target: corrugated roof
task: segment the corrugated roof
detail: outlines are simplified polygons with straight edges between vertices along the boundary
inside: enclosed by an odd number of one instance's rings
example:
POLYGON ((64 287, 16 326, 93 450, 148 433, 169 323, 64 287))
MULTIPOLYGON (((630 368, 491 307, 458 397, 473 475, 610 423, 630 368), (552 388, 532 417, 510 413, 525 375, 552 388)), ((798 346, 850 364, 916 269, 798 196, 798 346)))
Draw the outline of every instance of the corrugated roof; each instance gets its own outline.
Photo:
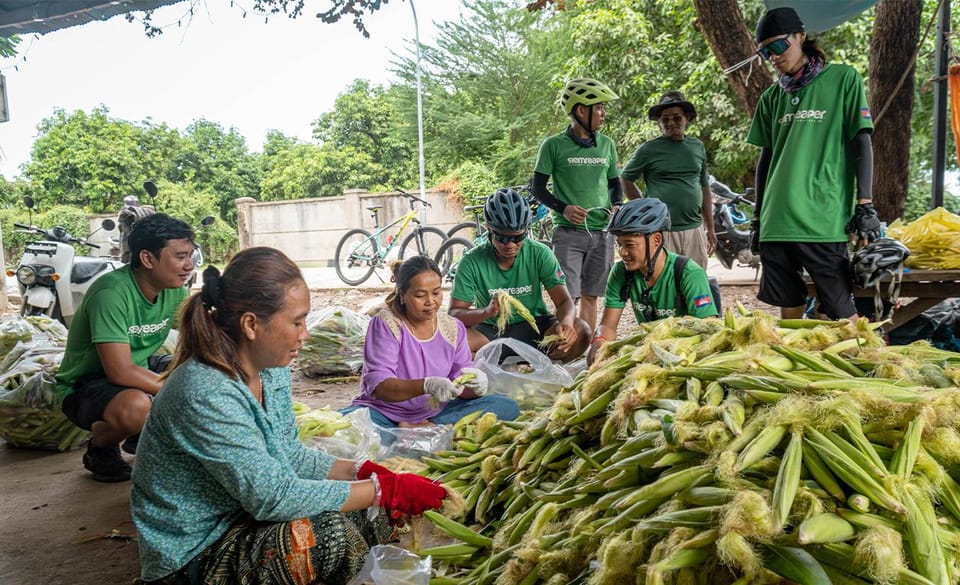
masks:
POLYGON ((0 0, 0 37, 33 33, 46 33, 65 28, 84 24, 94 21, 105 20, 117 15, 137 11, 144 11, 179 2, 183 0, 79 0, 50 1, 30 0, 0 0))

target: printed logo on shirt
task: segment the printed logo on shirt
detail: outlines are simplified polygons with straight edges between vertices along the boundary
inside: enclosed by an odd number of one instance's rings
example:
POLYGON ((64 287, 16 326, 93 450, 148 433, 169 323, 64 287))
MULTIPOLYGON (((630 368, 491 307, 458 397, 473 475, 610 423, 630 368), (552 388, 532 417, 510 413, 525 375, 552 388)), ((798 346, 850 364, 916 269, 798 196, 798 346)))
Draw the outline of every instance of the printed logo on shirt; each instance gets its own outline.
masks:
POLYGON ((608 157, 567 157, 567 163, 572 166, 608 166, 608 157))
POLYGON ((555 273, 555 277, 558 279, 565 279, 565 275, 561 268, 558 267, 555 273))
POLYGON ((533 285, 525 285, 527 286, 518 287, 502 288, 488 289, 488 295, 492 298, 500 291, 504 291, 512 296, 517 297, 527 294, 531 294, 533 291, 533 285))
POLYGON ((700 296, 694 299, 694 306, 697 308, 708 306, 712 304, 712 298, 710 294, 706 295, 700 296))
POLYGON ((870 109, 868 107, 864 107, 860 109, 862 118, 869 120, 871 117, 870 109))
POLYGON ((144 336, 154 334, 167 328, 169 321, 169 317, 159 323, 139 325, 131 325, 128 329, 128 336, 144 336))
POLYGON ((822 122, 828 110, 800 110, 796 112, 786 114, 779 119, 777 123, 780 125, 788 125, 794 122, 822 122))

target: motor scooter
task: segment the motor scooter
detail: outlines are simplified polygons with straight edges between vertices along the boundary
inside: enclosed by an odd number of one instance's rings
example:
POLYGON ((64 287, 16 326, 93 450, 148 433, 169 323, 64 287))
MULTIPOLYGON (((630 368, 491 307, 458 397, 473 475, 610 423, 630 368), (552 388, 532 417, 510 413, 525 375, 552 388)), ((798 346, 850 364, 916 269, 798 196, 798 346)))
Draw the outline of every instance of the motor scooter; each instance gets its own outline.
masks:
MULTIPOLYGON (((27 243, 17 269, 7 271, 7 275, 16 277, 21 297, 20 315, 44 315, 59 320, 68 327, 82 299, 92 283, 101 276, 122 266, 121 262, 107 258, 77 255, 75 245, 99 248, 97 244, 90 242, 88 238, 101 229, 109 231, 115 228, 113 219, 104 219, 98 229, 86 237, 74 237, 62 225, 47 229, 32 225, 14 224, 18 231, 32 234, 40 238, 27 243)), ((32 198, 28 196, 23 199, 28 209, 32 209, 34 204, 32 198)))
MULTIPOLYGON (((744 195, 736 193, 722 183, 712 180, 710 185, 713 197, 714 228, 717 241, 715 254, 726 269, 732 269, 735 261, 738 266, 754 268, 758 275, 760 267, 760 256, 752 253, 750 249, 750 233, 748 225, 749 219, 745 221, 739 221, 740 217, 748 217, 738 210, 737 206, 742 203, 752 208, 756 204, 744 195), (747 230, 740 226, 747 225, 747 230)), ((753 189, 748 189, 746 195, 750 195, 753 189)))

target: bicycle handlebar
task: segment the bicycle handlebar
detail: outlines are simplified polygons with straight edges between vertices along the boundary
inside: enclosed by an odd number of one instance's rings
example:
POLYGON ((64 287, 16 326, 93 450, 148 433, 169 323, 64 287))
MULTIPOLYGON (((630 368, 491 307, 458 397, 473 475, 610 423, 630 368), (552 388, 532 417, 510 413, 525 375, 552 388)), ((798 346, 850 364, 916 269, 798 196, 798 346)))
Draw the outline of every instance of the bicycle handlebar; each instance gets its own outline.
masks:
POLYGON ((421 198, 411 194, 398 187, 394 187, 397 191, 406 197, 412 200, 418 201, 422 203, 428 207, 432 207, 432 205, 427 201, 421 198))

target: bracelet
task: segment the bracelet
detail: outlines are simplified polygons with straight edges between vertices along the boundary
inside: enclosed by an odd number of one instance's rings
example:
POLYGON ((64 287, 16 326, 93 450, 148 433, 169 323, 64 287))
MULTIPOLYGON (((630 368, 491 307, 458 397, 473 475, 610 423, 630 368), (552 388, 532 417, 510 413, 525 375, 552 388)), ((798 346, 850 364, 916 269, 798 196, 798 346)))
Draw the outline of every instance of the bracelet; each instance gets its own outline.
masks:
POLYGON ((595 335, 591 341, 591 345, 596 342, 601 340, 605 342, 608 340, 603 336, 601 335, 595 335))
POLYGON ((359 459, 354 461, 352 468, 353 476, 355 480, 359 473, 359 471, 363 464, 369 460, 365 459, 359 459))

